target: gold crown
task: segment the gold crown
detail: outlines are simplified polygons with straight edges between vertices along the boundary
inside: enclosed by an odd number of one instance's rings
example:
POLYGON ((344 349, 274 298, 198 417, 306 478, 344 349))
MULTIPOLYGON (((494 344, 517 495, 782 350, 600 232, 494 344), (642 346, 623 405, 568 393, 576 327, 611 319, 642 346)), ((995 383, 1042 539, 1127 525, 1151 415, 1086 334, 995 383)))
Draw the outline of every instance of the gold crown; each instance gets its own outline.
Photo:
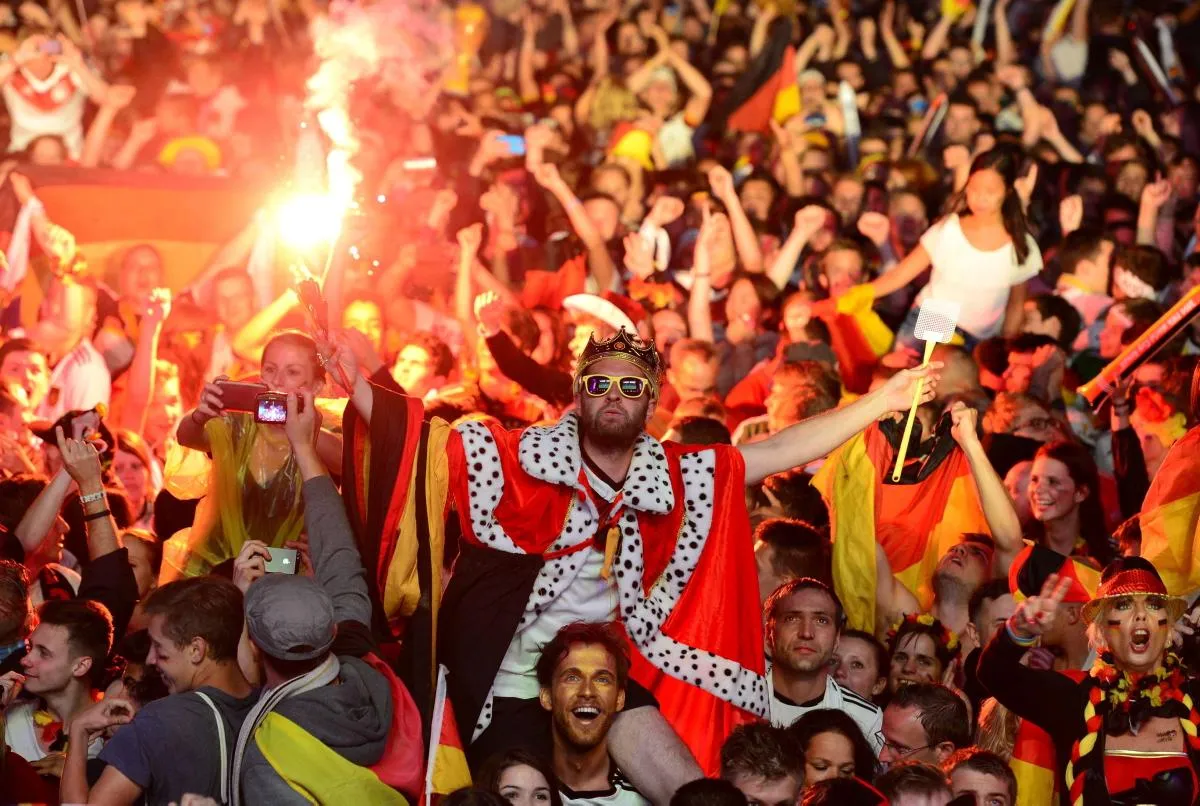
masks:
POLYGON ((581 377, 588 366, 604 359, 613 359, 624 360, 634 364, 643 370, 647 378, 657 387, 662 373, 662 362, 654 344, 643 342, 641 338, 621 327, 610 339, 597 340, 595 332, 591 334, 589 341, 578 360, 576 376, 581 377))

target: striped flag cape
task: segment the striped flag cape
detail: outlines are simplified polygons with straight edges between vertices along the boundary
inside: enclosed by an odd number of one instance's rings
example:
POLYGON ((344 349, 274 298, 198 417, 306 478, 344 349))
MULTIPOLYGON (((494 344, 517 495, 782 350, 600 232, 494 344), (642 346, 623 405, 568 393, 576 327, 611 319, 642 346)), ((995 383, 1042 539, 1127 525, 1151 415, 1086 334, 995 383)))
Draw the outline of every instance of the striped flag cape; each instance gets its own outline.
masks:
POLYGON ((448 794, 472 784, 463 745, 455 719, 452 705, 447 695, 447 667, 439 665, 438 677, 432 722, 432 734, 434 738, 430 741, 427 765, 424 804, 431 804, 436 796, 448 794))
POLYGON ((1200 446, 1200 426, 1193 429, 1171 447, 1145 497, 1139 518, 1142 536, 1141 555, 1153 563, 1160 573, 1169 593, 1173 595, 1186 595, 1200 588, 1200 551, 1197 546, 1198 526, 1200 519, 1200 463, 1196 459, 1200 446))

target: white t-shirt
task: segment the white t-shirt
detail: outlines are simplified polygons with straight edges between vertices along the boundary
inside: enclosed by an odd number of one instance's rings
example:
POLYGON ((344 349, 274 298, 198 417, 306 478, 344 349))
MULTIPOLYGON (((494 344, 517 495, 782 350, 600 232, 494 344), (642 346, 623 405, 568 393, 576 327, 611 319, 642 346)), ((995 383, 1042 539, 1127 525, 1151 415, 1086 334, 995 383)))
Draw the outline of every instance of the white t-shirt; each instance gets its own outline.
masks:
MULTIPOLYGON (((39 738, 43 733, 42 728, 37 725, 34 718, 38 708, 38 703, 31 700, 24 700, 11 704, 5 715, 5 723, 4 740, 12 752, 31 763, 42 760, 47 754, 39 738)), ((98 757, 105 741, 98 736, 88 744, 88 758, 93 759, 98 757)))
POLYGON ((84 135, 82 123, 87 96, 82 80, 64 64, 58 62, 45 80, 39 80, 23 68, 18 68, 3 88, 2 96, 11 118, 9 151, 25 149, 34 138, 44 135, 56 135, 61 136, 71 157, 78 158, 82 150, 84 135))
MULTIPOLYGON (((497 672, 494 683, 494 696, 527 699, 537 699, 539 689, 535 668, 543 646, 550 642, 562 627, 574 622, 602 623, 614 620, 617 614, 618 596, 614 577, 606 580, 601 577, 604 561, 603 551, 592 547, 582 551, 586 557, 577 577, 558 597, 549 603, 529 625, 515 633, 497 672)), ((611 502, 618 494, 584 464, 588 484, 599 497, 611 502)))
POLYGON ((920 240, 932 260, 932 270, 930 281, 919 294, 916 301, 917 306, 928 298, 957 302, 961 307, 958 327, 980 340, 1000 334, 1011 288, 1037 275, 1043 267, 1041 253, 1032 236, 1026 235, 1029 253, 1024 264, 1018 264, 1014 247, 1010 242, 993 251, 981 251, 970 244, 962 230, 958 214, 952 214, 931 226, 920 240))
POLYGON ((819 709, 841 710, 851 717, 859 727, 877 755, 883 747, 882 722, 882 709, 853 691, 841 687, 830 674, 826 679, 826 690, 820 701, 800 704, 792 702, 778 694, 773 685, 773 668, 767 672, 771 686, 770 717, 771 723, 779 727, 788 727, 806 713, 819 709))

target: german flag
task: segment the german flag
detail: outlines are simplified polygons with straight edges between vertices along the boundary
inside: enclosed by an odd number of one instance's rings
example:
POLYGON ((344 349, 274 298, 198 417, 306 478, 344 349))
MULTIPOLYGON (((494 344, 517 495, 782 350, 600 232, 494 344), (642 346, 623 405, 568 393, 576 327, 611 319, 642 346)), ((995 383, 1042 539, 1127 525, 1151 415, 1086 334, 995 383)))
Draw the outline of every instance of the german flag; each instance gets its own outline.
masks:
POLYGON ((792 24, 790 19, 780 17, 772 22, 763 48, 739 78, 718 111, 714 123, 715 130, 730 129, 739 131, 770 133, 770 120, 782 122, 800 112, 799 91, 796 81, 795 62, 795 49, 792 43, 792 24))
POLYGON ((876 544, 881 545, 896 576, 926 608, 933 599, 929 584, 939 558, 966 533, 990 534, 965 456, 950 436, 950 416, 942 415, 930 440, 922 441, 917 433, 915 457, 906 463, 900 482, 891 483, 891 471, 903 430, 903 421, 877 422, 839 447, 826 461, 812 482, 824 498, 832 517, 834 583, 851 626, 875 634, 876 544))
POLYGON ((869 389, 879 358, 888 352, 894 339, 894 334, 873 310, 874 294, 869 285, 861 285, 851 289, 836 299, 821 300, 812 306, 812 313, 826 323, 830 330, 832 348, 838 360, 838 367, 842 383, 846 390, 855 394, 865 394, 869 389))
POLYGON ((427 767, 424 804, 432 803, 435 796, 448 794, 462 788, 471 786, 472 782, 462 742, 455 719, 451 702, 446 693, 447 669, 443 664, 439 669, 432 725, 435 741, 431 741, 427 767))
MULTIPOLYGON (((202 270, 216 249, 248 225, 270 195, 265 185, 218 177, 186 177, 166 174, 74 167, 50 167, 26 166, 20 170, 29 178, 51 221, 72 233, 91 274, 114 286, 120 258, 130 246, 147 243, 157 248, 163 257, 169 287, 178 288, 184 286, 202 270)), ((31 324, 43 293, 38 278, 31 270, 22 289, 22 320, 31 324)))
POLYGON ((1198 526, 1200 519, 1200 464, 1195 458, 1200 450, 1200 428, 1194 428, 1172 446, 1147 492, 1139 518, 1142 536, 1141 556, 1153 563, 1160 573, 1169 593, 1173 595, 1185 595, 1200 587, 1200 550, 1197 546, 1198 526))

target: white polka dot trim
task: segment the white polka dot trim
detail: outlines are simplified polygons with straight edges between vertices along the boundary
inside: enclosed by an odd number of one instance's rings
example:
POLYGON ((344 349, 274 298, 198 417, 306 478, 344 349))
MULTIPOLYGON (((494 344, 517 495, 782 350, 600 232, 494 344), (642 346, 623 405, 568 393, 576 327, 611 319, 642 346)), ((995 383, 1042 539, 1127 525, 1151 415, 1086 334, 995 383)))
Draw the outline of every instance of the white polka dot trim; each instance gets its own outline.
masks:
POLYGON ((490 688, 487 695, 472 735, 471 741, 474 742, 483 734, 491 723, 493 709, 494 689, 490 688))
POLYGON ((502 466, 495 439, 486 426, 478 421, 468 421, 456 426, 462 440, 467 469, 469 513, 472 531, 477 540, 492 548, 510 553, 523 553, 501 527, 495 516, 495 511, 503 493, 504 478, 502 466))
POLYGON ((574 487, 576 486, 582 462, 579 441, 578 419, 574 411, 566 414, 553 426, 530 426, 522 433, 519 444, 518 456, 522 469, 532 477, 550 483, 574 487))

